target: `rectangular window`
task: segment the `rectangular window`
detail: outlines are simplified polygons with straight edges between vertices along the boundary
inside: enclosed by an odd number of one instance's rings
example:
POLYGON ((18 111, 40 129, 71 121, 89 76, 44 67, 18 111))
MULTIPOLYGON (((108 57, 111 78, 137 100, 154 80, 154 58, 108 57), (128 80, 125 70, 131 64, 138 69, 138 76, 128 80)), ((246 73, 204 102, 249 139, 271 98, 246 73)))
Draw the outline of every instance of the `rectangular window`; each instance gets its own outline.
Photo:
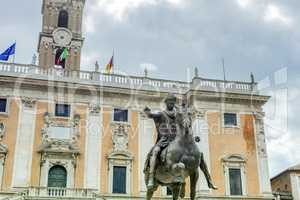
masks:
POLYGON ((227 126, 237 126, 237 114, 233 113, 224 113, 224 125, 227 126))
POLYGON ((114 109, 114 114, 113 118, 114 116, 113 120, 117 122, 128 122, 128 110, 124 109, 125 110, 121 109, 114 109))
POLYGON ((7 99, 1 98, 0 101, 0 112, 6 113, 7 111, 7 99))
POLYGON ((241 170, 239 169, 229 168, 229 177, 230 191, 230 195, 240 195, 240 197, 243 193, 242 187, 241 170))
POLYGON ((62 117, 69 117, 70 115, 70 105, 64 104, 56 104, 55 109, 55 116, 62 117))
POLYGON ((124 194, 126 194, 126 167, 113 166, 113 193, 124 194))

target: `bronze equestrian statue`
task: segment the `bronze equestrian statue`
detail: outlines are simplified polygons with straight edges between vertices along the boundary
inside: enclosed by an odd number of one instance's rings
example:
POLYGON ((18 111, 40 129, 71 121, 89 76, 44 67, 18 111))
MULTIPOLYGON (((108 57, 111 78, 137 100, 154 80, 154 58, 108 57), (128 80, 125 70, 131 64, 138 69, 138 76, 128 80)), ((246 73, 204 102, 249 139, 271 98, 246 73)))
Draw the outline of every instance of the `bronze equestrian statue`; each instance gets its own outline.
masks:
POLYGON ((182 110, 180 112, 176 107, 176 96, 170 93, 165 100, 166 110, 158 113, 151 113, 151 110, 147 106, 144 110, 146 115, 154 120, 158 135, 156 143, 149 153, 146 160, 144 172, 145 174, 145 180, 147 187, 147 200, 151 200, 153 194, 157 189, 159 185, 167 186, 171 189, 173 196, 173 200, 177 200, 179 197, 184 198, 185 194, 185 180, 189 175, 190 181, 191 200, 195 200, 196 190, 196 186, 199 175, 198 168, 200 167, 205 176, 209 188, 218 189, 213 184, 206 164, 203 155, 199 150, 195 142, 192 130, 192 120, 191 115, 187 110, 184 105, 182 110))

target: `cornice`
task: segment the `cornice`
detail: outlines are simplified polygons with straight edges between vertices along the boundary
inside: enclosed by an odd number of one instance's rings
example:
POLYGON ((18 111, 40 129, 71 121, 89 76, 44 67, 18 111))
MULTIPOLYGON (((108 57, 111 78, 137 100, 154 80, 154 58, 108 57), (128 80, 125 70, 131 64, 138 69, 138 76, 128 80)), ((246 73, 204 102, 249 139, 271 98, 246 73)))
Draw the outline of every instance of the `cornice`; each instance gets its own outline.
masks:
POLYGON ((195 97, 197 101, 198 100, 209 100, 227 102, 231 102, 235 100, 238 102, 236 103, 245 102, 251 102, 255 103, 256 102, 261 104, 265 104, 270 98, 270 96, 261 95, 255 94, 251 94, 233 93, 215 92, 211 91, 195 90, 189 90, 186 95, 191 99, 195 97))

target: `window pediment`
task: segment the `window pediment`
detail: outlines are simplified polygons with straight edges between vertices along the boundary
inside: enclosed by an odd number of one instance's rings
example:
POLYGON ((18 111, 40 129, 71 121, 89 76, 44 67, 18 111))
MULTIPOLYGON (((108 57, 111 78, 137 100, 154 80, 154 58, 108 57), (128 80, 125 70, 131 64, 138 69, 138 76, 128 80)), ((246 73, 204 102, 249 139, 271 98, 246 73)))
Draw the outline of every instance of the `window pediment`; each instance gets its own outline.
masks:
POLYGON ((125 152, 113 152, 108 155, 108 159, 111 160, 133 160, 133 157, 131 153, 127 151, 123 151, 125 152))
POLYGON ((232 154, 227 156, 226 156, 222 158, 223 163, 224 162, 239 163, 244 163, 246 162, 246 158, 243 156, 239 154, 232 154))

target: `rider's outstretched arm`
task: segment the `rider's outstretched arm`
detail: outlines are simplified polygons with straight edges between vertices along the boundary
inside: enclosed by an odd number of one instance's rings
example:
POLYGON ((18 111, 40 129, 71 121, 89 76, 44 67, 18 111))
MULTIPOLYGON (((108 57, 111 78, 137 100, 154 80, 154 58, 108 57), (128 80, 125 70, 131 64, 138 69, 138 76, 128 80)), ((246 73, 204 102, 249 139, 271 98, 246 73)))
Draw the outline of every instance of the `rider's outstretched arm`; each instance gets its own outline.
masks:
POLYGON ((161 113, 160 112, 158 113, 152 113, 150 109, 147 107, 144 109, 144 112, 147 116, 149 118, 155 119, 153 120, 155 121, 161 118, 161 113))

